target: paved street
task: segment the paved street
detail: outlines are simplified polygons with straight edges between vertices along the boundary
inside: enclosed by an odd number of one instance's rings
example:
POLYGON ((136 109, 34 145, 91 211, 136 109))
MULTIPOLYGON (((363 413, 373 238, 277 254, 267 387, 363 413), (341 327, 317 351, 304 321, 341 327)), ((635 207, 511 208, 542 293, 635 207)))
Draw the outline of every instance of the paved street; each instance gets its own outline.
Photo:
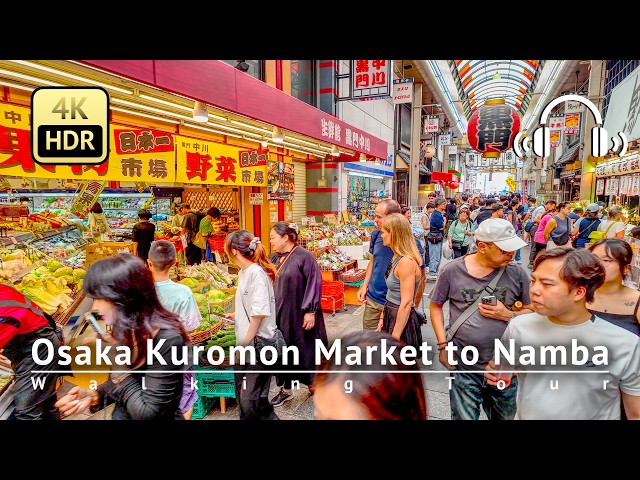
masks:
MULTIPOLYGON (((450 420, 450 411, 447 375, 447 371, 440 363, 435 354, 432 359, 433 363, 428 372, 424 373, 424 380, 427 402, 428 416, 429 420, 450 420)), ((347 305, 346 310, 338 310, 333 317, 330 312, 325 314, 325 320, 328 336, 330 342, 347 334, 362 329, 362 310, 361 306, 347 305)), ((276 408, 276 412, 282 420, 314 420, 313 398, 304 385, 295 394, 293 399, 276 408)), ((235 420, 239 419, 237 405, 234 399, 226 399, 225 412, 222 412, 220 403, 218 399, 203 420, 235 420)), ((111 407, 92 415, 83 414, 74 416, 73 419, 90 419, 101 420, 110 418, 111 407)), ((436 345, 436 339, 430 322, 422 327, 423 339, 432 345, 436 345)), ((435 283, 427 283, 423 298, 426 316, 429 317, 428 296, 435 283)), ((526 266, 530 250, 528 246, 522 249, 522 266, 530 274, 530 270, 526 266)), ((270 397, 276 394, 278 390, 273 380, 270 397)), ((445 319, 448 315, 448 304, 444 304, 445 319)), ((71 386, 67 383, 61 390, 62 393, 71 386)), ((443 259, 440 267, 446 264, 449 260, 443 259)), ((486 418, 482 412, 481 418, 486 418)), ((421 309, 422 305, 417 306, 421 309)))

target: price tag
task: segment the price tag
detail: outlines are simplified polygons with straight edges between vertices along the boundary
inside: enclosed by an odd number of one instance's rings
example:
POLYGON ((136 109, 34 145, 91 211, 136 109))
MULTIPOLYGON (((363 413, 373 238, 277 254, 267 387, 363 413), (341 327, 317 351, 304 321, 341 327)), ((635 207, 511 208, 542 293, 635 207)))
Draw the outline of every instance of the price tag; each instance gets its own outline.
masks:
POLYGON ((11 236, 10 238, 13 244, 17 244, 18 243, 15 237, 11 236))
POLYGON ((216 263, 222 263, 222 259, 221 256, 218 251, 214 251, 213 254, 214 252, 216 263))

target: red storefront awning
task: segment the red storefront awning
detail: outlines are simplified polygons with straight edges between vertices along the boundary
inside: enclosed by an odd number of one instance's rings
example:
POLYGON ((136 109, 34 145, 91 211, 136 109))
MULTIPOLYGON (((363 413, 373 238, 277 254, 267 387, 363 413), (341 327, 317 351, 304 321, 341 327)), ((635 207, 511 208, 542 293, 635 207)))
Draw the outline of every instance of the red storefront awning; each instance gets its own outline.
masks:
MULTIPOLYGON (((387 158, 387 142, 353 126, 235 68, 219 60, 83 60, 82 63, 174 93, 204 102, 215 107, 289 130, 293 132, 364 154, 371 160, 377 158, 384 160, 387 158), (336 132, 340 132, 338 140, 336 132)), ((346 155, 331 161, 354 161, 353 157, 346 155)))

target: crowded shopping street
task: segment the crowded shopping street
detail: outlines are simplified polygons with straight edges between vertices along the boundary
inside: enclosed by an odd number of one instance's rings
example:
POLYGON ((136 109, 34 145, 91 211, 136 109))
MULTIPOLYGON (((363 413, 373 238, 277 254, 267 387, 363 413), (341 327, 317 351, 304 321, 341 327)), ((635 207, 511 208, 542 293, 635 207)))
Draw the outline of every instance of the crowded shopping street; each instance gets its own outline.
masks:
POLYGON ((0 420, 98 421, 111 420, 308 420, 640 420, 640 139, 636 87, 640 80, 640 60, 382 60, 0 60, 0 420))

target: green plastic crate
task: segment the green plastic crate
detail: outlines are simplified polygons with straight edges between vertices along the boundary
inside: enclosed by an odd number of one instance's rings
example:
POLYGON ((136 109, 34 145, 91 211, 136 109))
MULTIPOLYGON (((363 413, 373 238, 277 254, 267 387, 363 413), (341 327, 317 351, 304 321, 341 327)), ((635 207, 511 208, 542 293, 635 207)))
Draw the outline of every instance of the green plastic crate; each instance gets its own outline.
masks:
POLYGON ((208 397, 200 395, 195 403, 193 408, 192 419, 200 419, 204 418, 214 405, 216 401, 215 397, 208 397))
POLYGON ((215 372, 210 372, 215 368, 204 368, 196 365, 195 375, 199 385, 216 382, 229 382, 233 383, 235 381, 235 377, 233 371, 233 367, 221 368, 215 372), (205 373, 198 373, 202 370, 209 370, 205 373))
POLYGON ((199 395, 212 398, 219 397, 236 398, 235 391, 235 383, 225 382, 199 382, 198 386, 199 390, 199 395))

